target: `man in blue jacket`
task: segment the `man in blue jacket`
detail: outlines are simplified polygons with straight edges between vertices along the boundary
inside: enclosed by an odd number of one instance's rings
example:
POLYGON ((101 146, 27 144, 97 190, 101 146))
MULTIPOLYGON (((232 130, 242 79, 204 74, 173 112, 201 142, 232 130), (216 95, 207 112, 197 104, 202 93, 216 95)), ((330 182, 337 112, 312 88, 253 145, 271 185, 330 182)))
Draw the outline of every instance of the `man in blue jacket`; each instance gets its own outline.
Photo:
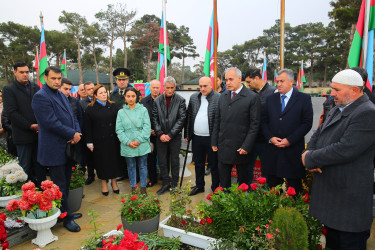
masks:
POLYGON ((39 142, 37 161, 43 166, 49 168, 51 180, 58 186, 63 195, 62 198, 61 208, 62 213, 67 212, 67 216, 63 220, 63 224, 70 232, 79 232, 81 227, 73 220, 82 217, 82 214, 72 214, 69 209, 68 202, 68 196, 71 173, 71 161, 66 158, 67 144, 77 144, 81 138, 81 131, 77 120, 73 113, 68 101, 66 97, 58 90, 61 86, 61 69, 54 67, 48 67, 45 71, 45 79, 46 83, 40 91, 34 95, 32 102, 32 107, 39 126, 39 132, 38 136, 39 142))

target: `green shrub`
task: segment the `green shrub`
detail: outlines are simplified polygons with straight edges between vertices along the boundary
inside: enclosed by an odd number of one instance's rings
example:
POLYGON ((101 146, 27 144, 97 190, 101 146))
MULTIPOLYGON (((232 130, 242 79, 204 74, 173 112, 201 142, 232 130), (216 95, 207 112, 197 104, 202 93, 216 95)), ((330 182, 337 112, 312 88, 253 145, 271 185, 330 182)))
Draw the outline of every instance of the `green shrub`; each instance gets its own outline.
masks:
POLYGON ((296 209, 292 207, 281 207, 276 210, 273 220, 272 227, 279 229, 279 236, 276 240, 276 249, 297 250, 303 250, 308 249, 308 232, 307 225, 303 217, 300 212, 296 209))

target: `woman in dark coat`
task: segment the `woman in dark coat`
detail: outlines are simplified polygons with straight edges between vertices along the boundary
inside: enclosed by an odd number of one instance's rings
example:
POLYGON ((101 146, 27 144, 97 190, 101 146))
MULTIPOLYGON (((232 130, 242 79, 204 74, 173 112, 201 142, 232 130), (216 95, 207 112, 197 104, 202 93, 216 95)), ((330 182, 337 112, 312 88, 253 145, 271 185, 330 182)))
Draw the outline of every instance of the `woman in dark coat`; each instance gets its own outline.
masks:
POLYGON ((98 178, 102 180, 101 185, 103 195, 107 196, 109 193, 107 184, 107 180, 111 178, 111 185, 114 193, 119 194, 119 188, 117 184, 116 177, 122 176, 122 166, 120 152, 120 144, 115 131, 116 125, 116 120, 118 109, 108 98, 107 91, 103 85, 97 85, 94 89, 94 93, 92 102, 88 106, 85 112, 84 131, 86 138, 87 147, 93 152, 93 160, 98 178))

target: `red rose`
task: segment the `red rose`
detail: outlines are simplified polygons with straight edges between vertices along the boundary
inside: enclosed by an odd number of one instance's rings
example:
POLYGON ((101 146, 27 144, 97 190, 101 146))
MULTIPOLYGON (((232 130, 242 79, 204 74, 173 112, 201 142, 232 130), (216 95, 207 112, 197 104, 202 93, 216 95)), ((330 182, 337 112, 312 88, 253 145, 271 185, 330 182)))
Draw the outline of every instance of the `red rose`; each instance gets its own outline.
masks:
POLYGON ((130 209, 129 208, 128 213, 131 213, 132 211, 132 209, 130 209))
POLYGON ((217 187, 214 192, 215 194, 218 193, 219 190, 223 191, 223 188, 221 187, 217 187))
POLYGON ((0 219, 4 221, 7 219, 6 215, 4 213, 0 213, 0 219))
POLYGON ((322 234, 326 236, 328 232, 328 231, 327 227, 323 226, 322 229, 322 234))
POLYGON ((39 209, 43 211, 49 211, 52 207, 53 205, 51 201, 46 200, 42 198, 42 199, 39 204, 39 209))
POLYGON ((52 187, 52 185, 54 185, 52 181, 48 180, 46 180, 41 183, 41 187, 44 191, 45 190, 52 187))
POLYGON ((267 232, 266 237, 269 239, 273 238, 273 235, 268 233, 267 232))
POLYGON ((303 198, 305 203, 309 203, 309 198, 310 198, 308 194, 307 193, 303 196, 301 197, 303 198))
POLYGON ((138 207, 141 207, 141 204, 139 204, 138 207))
POLYGON ((206 198, 207 200, 211 200, 212 194, 213 193, 211 193, 207 195, 206 198))
POLYGON ((71 178, 74 178, 73 174, 72 176, 71 174, 71 178))
POLYGON ((7 210, 10 211, 15 211, 18 207, 18 201, 14 199, 14 200, 9 201, 6 207, 7 210))
POLYGON ((124 203, 125 203, 125 199, 122 199, 121 202, 124 203))
POLYGON ((156 199, 155 202, 159 203, 159 201, 160 200, 156 199))
POLYGON ((287 191, 287 193, 289 196, 293 196, 296 195, 295 189, 293 187, 289 187, 287 191))
POLYGON ((211 224, 212 223, 212 219, 211 218, 207 218, 206 220, 207 224, 211 224))
POLYGON ((0 226, 0 240, 1 242, 5 241, 7 237, 7 233, 4 225, 2 226, 0 226))
POLYGON ((256 229, 258 232, 260 229, 259 225, 256 229))
POLYGON ((75 170, 75 167, 72 167, 72 170, 75 170))
POLYGON ((67 212, 63 212, 65 213, 60 214, 59 218, 62 219, 66 217, 67 216, 67 212))
POLYGON ((250 185, 253 190, 256 190, 258 185, 258 183, 253 183, 251 184, 250 185))
POLYGON ((9 247, 9 241, 4 241, 1 246, 2 246, 3 249, 8 249, 9 247))
POLYGON ((257 182, 260 184, 266 184, 266 178, 262 177, 258 177, 260 178, 257 178, 257 182))
POLYGON ((200 220, 200 225, 204 225, 206 221, 203 219, 200 220))
POLYGON ((135 195, 130 199, 132 200, 136 200, 137 198, 137 196, 135 195))
POLYGON ((266 224, 265 227, 268 228, 269 226, 270 225, 266 224))
POLYGON ((186 221, 184 220, 181 221, 181 222, 184 227, 186 225, 186 221))
POLYGON ((318 249, 322 249, 322 245, 318 245, 318 247, 317 245, 318 249))
POLYGON ((123 226, 124 225, 120 224, 117 226, 117 231, 119 231, 123 226))
POLYGON ((249 186, 247 184, 243 183, 236 189, 239 190, 243 190, 241 191, 246 192, 248 190, 249 186))
POLYGON ((30 181, 31 182, 26 182, 28 183, 23 184, 22 189, 24 192, 28 190, 33 190, 35 189, 35 185, 34 183, 30 181))
POLYGON ((277 190, 276 192, 276 190, 273 186, 271 189, 271 194, 279 195, 281 193, 277 190))

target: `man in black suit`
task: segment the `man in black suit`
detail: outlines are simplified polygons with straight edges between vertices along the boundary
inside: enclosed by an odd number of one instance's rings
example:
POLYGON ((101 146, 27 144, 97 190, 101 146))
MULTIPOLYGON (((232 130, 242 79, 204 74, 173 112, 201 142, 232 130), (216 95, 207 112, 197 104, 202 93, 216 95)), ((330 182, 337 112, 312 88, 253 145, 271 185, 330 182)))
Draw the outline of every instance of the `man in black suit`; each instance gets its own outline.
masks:
POLYGON ((276 79, 278 92, 268 96, 262 115, 262 130, 267 143, 266 156, 262 171, 267 175, 267 183, 271 188, 283 183, 283 178, 287 178, 288 186, 294 188, 297 194, 302 192, 302 183, 301 179, 305 176, 305 170, 302 164, 300 156, 305 147, 304 136, 308 133, 312 126, 313 120, 313 110, 310 95, 298 91, 298 89, 293 87, 294 75, 292 70, 288 69, 280 70, 276 79))
POLYGON ((218 163, 220 183, 223 188, 229 188, 231 185, 231 171, 234 164, 236 165, 238 176, 238 181, 240 184, 249 182, 250 176, 249 170, 250 168, 250 154, 256 139, 260 124, 260 117, 261 107, 259 98, 257 94, 243 86, 241 82, 242 75, 240 70, 236 68, 228 68, 225 72, 225 77, 227 90, 220 95, 218 111, 215 117, 215 121, 211 141, 212 148, 214 152, 218 152, 218 163))
POLYGON ((38 125, 31 106, 32 99, 35 93, 40 89, 38 85, 29 81, 29 68, 26 63, 21 63, 14 64, 14 70, 15 80, 10 84, 3 88, 4 111, 12 124, 12 129, 13 141, 17 148, 19 163, 29 177, 28 178, 33 181, 39 186, 42 181, 46 179, 45 169, 37 162, 38 136, 38 125))

